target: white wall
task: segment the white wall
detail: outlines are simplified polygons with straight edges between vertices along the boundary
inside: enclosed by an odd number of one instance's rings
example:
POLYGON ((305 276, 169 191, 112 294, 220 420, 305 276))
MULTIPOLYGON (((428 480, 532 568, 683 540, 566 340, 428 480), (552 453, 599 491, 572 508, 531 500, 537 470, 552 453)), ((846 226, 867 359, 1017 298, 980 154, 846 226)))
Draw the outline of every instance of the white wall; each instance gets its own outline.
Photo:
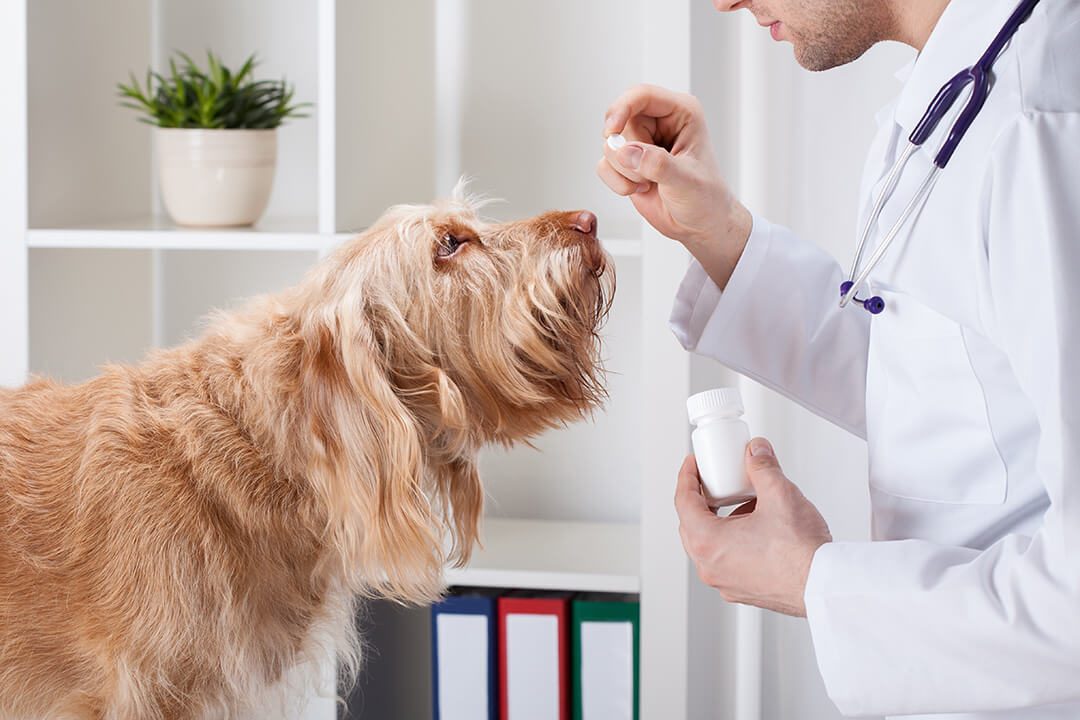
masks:
POLYGON ((150 342, 152 335, 150 265, 149 252, 120 250, 97 251, 47 249, 36 249, 29 252, 30 371, 68 382, 82 381, 97 374, 101 365, 111 362, 134 362, 141 358, 150 342))
POLYGON ((27 318, 26 248, 22 240, 27 226, 27 116, 25 100, 27 77, 26 35, 22 30, 25 24, 26 9, 25 3, 0 3, 0 65, 9 71, 7 86, 9 97, 7 111, 0 116, 0 200, 0 268, 4 269, 0 283, 0 386, 18 385, 24 380, 28 365, 27 318))
POLYGON ((492 210, 502 216, 518 216, 550 209, 590 208, 600 217, 602 237, 640 237, 640 223, 626 202, 608 192, 592 171, 600 157, 604 112, 619 93, 641 78, 642 5, 636 0, 546 0, 542 2, 508 2, 504 0, 465 0, 467 46, 463 66, 461 170, 477 178, 477 187, 508 201, 492 210))
POLYGON ((133 72, 141 79, 149 60, 150 44, 147 33, 150 25, 149 4, 115 0, 77 4, 62 0, 35 0, 26 3, 29 23, 28 56, 29 92, 29 221, 31 227, 51 227, 112 221, 146 214, 149 208, 150 129, 136 120, 136 113, 119 105, 115 87, 133 72))
POLYGON ((287 252, 171 251, 164 253, 159 291, 164 299, 162 316, 161 337, 163 346, 174 345, 196 336, 204 326, 208 308, 232 308, 255 295, 275 292, 298 283, 316 258, 315 252, 287 252))
POLYGON ((343 231, 367 227, 392 204, 429 202, 437 195, 449 195, 456 178, 435 186, 435 52, 437 37, 435 26, 435 0, 408 0, 404 2, 359 2, 355 0, 336 0, 337 109, 336 174, 336 228, 343 231))

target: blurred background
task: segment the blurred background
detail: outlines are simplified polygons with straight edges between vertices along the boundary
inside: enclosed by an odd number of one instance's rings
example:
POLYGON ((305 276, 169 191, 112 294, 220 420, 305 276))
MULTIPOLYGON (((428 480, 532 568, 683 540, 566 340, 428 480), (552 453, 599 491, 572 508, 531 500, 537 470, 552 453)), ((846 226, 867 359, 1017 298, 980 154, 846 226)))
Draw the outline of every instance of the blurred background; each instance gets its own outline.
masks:
MULTIPOLYGON (((605 335, 612 400, 592 421, 549 433, 530 448, 485 453, 482 470, 489 490, 487 547, 474 566, 447 578, 454 584, 630 592, 641 598, 642 718, 839 718, 822 687, 805 621, 737 611, 699 583, 680 550, 671 500, 676 472, 690 442, 683 403, 689 393, 725 384, 743 384, 752 431, 772 438, 786 470, 823 512, 837 540, 868 538, 864 443, 704 359, 685 356, 666 327, 669 305, 688 257, 643 225, 628 201, 611 194, 594 175, 606 106, 627 88, 643 80, 693 92, 705 103, 721 168, 751 209, 810 238, 846 262, 852 247, 863 155, 875 129, 874 114, 899 89, 892 74, 912 56, 905 47, 879 46, 856 64, 816 76, 797 68, 787 44, 775 44, 748 14, 720 15, 707 0, 317 0, 7 0, 0 12, 0 73, 10 94, 0 138, 0 383, 17 385, 29 371, 78 382, 103 363, 136 361, 150 348, 174 344, 197 333, 207 311, 295 283, 326 249, 368 226, 388 205, 446 196, 460 175, 473 177, 472 190, 503 199, 485 212, 496 218, 515 218, 549 209, 591 209, 615 261, 620 289, 605 335), (174 225, 162 205, 153 130, 117 103, 115 84, 164 65, 176 49, 200 58, 210 49, 231 66, 257 52, 259 76, 287 79, 310 110, 280 127, 273 189, 266 211, 252 228, 201 231, 174 225)), ((360 717, 421 717, 430 712, 430 641, 426 611, 373 607, 366 618, 374 651, 352 705, 360 717)), ((334 716, 333 703, 312 701, 307 717, 334 716)))

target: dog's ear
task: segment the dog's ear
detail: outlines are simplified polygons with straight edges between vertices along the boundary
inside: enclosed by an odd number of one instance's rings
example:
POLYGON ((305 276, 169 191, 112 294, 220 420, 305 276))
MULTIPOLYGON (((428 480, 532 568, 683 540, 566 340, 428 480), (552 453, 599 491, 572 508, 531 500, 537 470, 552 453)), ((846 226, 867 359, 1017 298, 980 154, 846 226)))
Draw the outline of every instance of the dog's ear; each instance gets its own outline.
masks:
POLYGON ((445 524, 425 493, 425 465, 421 435, 416 420, 396 394, 388 378, 384 362, 361 328, 315 326, 308 329, 304 379, 316 444, 313 479, 328 510, 328 536, 344 563, 345 577, 352 579, 353 590, 363 594, 384 596, 401 602, 418 603, 435 600, 441 592, 445 554, 442 543, 445 524))
POLYGON ((448 559, 456 567, 463 567, 468 563, 473 547, 478 543, 479 521, 483 508, 483 489, 475 462, 470 459, 462 459, 448 464, 440 471, 438 480, 439 494, 445 525, 450 528, 453 544, 448 559))
POLYGON ((434 501, 440 509, 444 527, 450 531, 453 543, 448 559, 459 567, 466 565, 478 537, 478 524, 483 506, 483 490, 475 463, 476 441, 465 398, 460 388, 445 371, 432 364, 422 363, 406 372, 399 364, 392 373, 396 394, 405 399, 413 415, 422 425, 422 439, 428 445, 427 452, 434 481, 434 501))
POLYGON ((405 358, 390 360, 390 378, 397 393, 424 423, 425 437, 438 443, 440 449, 451 458, 471 454, 471 426, 465 398, 460 388, 444 370, 426 361, 410 362, 405 358))
POLYGON ((469 419, 465 399, 460 389, 444 371, 434 366, 428 366, 427 373, 431 379, 432 386, 437 388, 438 402, 442 425, 449 431, 465 433, 469 427, 469 419))

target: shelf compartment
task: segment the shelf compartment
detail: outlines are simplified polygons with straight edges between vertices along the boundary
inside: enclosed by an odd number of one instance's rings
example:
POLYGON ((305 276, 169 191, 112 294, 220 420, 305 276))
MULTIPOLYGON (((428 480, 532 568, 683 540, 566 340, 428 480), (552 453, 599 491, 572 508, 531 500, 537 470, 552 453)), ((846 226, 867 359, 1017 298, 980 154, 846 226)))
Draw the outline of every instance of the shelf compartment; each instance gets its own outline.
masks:
POLYGON ((485 518, 480 532, 484 548, 477 547, 468 568, 447 570, 446 579, 449 584, 460 586, 601 592, 636 593, 640 591, 639 526, 635 524, 568 522, 494 518, 485 518))
POLYGON ((253 227, 231 228, 190 228, 178 227, 165 218, 148 217, 77 227, 40 228, 27 230, 27 246, 32 248, 205 250, 302 251, 321 252, 351 237, 353 233, 320 234, 315 219, 265 219, 253 227))

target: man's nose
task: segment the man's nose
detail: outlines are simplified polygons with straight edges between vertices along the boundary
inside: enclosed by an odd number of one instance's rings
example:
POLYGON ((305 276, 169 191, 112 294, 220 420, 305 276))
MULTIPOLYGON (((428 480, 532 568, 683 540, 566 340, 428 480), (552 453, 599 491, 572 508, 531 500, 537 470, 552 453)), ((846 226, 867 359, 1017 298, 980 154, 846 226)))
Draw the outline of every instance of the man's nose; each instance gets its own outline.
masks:
POLYGON ((598 222, 595 214, 586 210, 581 211, 568 214, 569 228, 589 236, 595 239, 597 236, 597 230, 598 222))
POLYGON ((748 0, 713 0, 713 4, 715 9, 721 12, 729 12, 741 9, 749 5, 748 0))

